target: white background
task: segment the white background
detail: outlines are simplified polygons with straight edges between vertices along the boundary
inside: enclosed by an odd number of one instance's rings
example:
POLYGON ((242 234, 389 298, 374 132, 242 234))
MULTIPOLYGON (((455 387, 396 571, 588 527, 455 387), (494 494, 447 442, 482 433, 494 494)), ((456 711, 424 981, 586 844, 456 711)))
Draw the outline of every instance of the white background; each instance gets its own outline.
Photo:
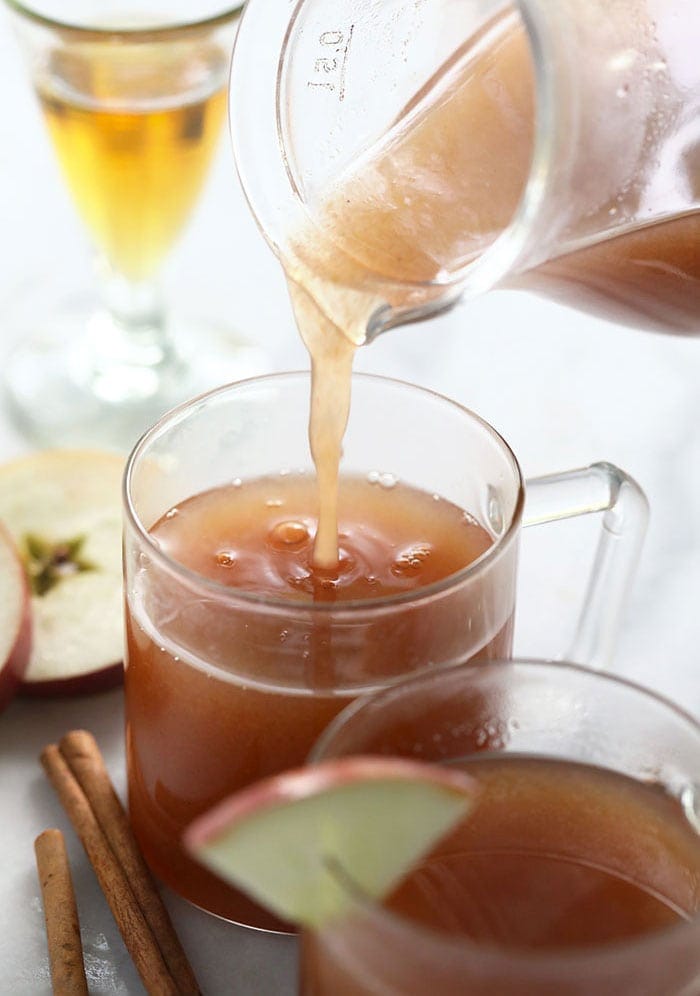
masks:
MULTIPOLYGON (((484 415, 511 443, 527 476, 610 459, 635 476, 651 500, 652 516, 646 547, 623 622, 615 668, 681 702, 690 711, 700 715, 700 680, 697 674, 700 639, 700 343, 623 330, 519 293, 496 292, 433 323, 393 331, 360 354, 357 367, 411 380, 454 397, 484 415)), ((0 720, 0 996, 43 996, 50 992, 41 908, 34 867, 32 840, 46 825, 67 826, 36 761, 41 747, 75 725, 91 728, 99 738, 119 790, 124 790, 121 692, 98 697, 59 701, 16 701, 0 720)), ((0 76, 3 107, 0 117, 0 349, 4 355, 18 334, 11 317, 17 301, 51 286, 73 287, 90 279, 90 260, 83 234, 58 173, 30 87, 5 19, 0 20, 0 76)), ((230 323, 264 348, 271 371, 308 366, 296 334, 279 269, 250 219, 236 180, 228 143, 225 139, 194 221, 168 262, 166 284, 172 302, 230 323)), ((525 533, 516 647, 523 655, 548 656, 562 652, 585 580, 581 568, 583 544, 590 544, 590 531, 567 523, 525 533)), ((294 943, 289 939, 267 937, 219 923, 168 897, 205 992, 257 996, 294 992, 294 943)), ((137 993, 142 991, 79 845, 68 832, 93 993, 137 993)), ((0 411, 0 459, 10 458, 28 448, 0 411)))

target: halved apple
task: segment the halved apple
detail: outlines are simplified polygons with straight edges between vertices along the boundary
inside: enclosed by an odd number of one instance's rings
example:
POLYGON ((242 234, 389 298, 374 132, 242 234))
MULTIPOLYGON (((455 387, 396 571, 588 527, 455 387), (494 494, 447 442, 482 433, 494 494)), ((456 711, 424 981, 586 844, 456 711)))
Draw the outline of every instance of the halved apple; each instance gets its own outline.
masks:
POLYGON ((24 693, 49 695, 91 692, 114 686, 122 680, 123 642, 123 618, 121 556, 121 482, 124 460, 116 453, 82 450, 45 450, 0 466, 0 518, 14 540, 24 564, 30 589, 33 638, 29 663, 21 688, 24 693))
POLYGON ((358 897, 382 899, 421 856, 429 851, 443 835, 466 816, 478 794, 478 783, 460 771, 400 758, 359 756, 332 760, 272 777, 236 794, 196 821, 185 834, 185 845, 206 867, 268 907, 284 920, 314 927, 333 920, 350 910, 358 897))
POLYGON ((30 656, 31 640, 31 617, 29 588, 24 569, 14 542, 4 528, 0 528, 0 711, 4 708, 13 696, 26 672, 30 656))

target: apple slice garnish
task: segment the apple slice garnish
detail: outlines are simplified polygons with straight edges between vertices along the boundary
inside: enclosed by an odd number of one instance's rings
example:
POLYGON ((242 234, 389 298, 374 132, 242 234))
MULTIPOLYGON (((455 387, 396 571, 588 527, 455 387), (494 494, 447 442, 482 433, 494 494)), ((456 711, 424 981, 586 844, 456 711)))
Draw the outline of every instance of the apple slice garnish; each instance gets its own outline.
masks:
POLYGON ((45 450, 0 466, 0 518, 15 542, 23 561, 31 593, 32 649, 21 690, 33 694, 69 694, 95 691, 114 686, 122 680, 123 621, 121 557, 121 482, 124 461, 119 454, 99 451, 45 450))
POLYGON ((4 528, 0 528, 0 711, 4 708, 13 696, 24 676, 29 662, 31 645, 31 615, 29 587, 24 568, 15 544, 4 528))
POLYGON ((185 834, 185 846, 201 863, 288 922, 316 927, 342 915, 352 907, 354 895, 380 900, 441 837, 466 816, 478 794, 477 782, 459 771, 401 758, 359 756, 331 760, 275 776, 239 792, 196 821, 185 834))

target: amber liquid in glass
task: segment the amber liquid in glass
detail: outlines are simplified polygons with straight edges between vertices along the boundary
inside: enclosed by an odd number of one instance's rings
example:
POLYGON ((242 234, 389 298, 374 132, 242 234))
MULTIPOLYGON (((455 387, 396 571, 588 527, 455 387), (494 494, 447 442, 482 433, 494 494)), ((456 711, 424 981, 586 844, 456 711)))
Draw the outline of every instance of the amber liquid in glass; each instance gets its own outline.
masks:
MULTIPOLYGON (((464 647, 463 613, 418 605, 407 610, 398 629, 395 615, 356 635, 350 626, 327 622, 323 608, 348 606, 390 595, 407 595, 448 578, 479 559, 492 545, 492 537, 470 515, 449 502, 378 475, 342 479, 339 500, 340 557, 335 569, 319 569, 313 563, 313 543, 317 520, 317 484, 312 476, 288 474, 231 485, 192 497, 162 517, 150 532, 167 555, 202 576, 249 594, 288 603, 290 612, 268 617, 251 601, 234 607, 222 603, 198 621, 180 588, 174 597, 163 581, 156 592, 133 599, 127 627, 127 756, 131 821, 145 856, 159 877, 197 905, 230 919, 273 929, 280 923, 183 855, 179 835, 194 818, 235 790, 268 775, 304 763, 315 740, 333 716, 356 695, 426 663, 431 647, 439 655, 447 646, 464 647), (294 617, 294 605, 319 605, 322 614, 294 617), (187 654, 187 645, 208 646, 206 661, 187 654), (150 598, 157 602, 158 624, 150 598)), ((512 621, 509 617, 479 652, 486 659, 508 656, 512 640, 512 621)))
POLYGON ((118 272, 137 282, 150 276, 180 233, 201 190, 221 132, 226 106, 227 58, 214 45, 173 42, 132 45, 127 56, 119 46, 83 43, 80 49, 56 53, 38 83, 40 101, 67 183, 80 213, 96 243, 118 272))
POLYGON ((693 914, 698 898, 693 889, 700 883, 700 840, 677 803, 659 787, 646 785, 618 774, 573 763, 523 758, 512 760, 502 757, 465 760, 458 766, 478 779, 483 794, 473 814, 417 867, 385 904, 390 910, 451 934, 468 936, 480 942, 534 949, 555 949, 619 941, 678 923, 693 914))
MULTIPOLYGON (((441 994, 500 992, 489 973, 479 974, 479 948, 502 951, 499 984, 518 983, 514 991, 538 996, 538 986, 528 988, 518 977, 516 966, 508 976, 508 951, 561 954, 574 949, 634 940, 644 943, 644 935, 672 927, 697 914, 700 903, 700 838, 678 802, 657 785, 645 784, 618 773, 571 762, 548 759, 492 755, 459 761, 459 767, 478 779, 483 793, 469 818, 412 869, 384 905, 392 914, 466 945, 452 972, 445 964, 440 975, 441 994)), ((422 966, 417 968, 399 942, 382 937, 381 916, 356 935, 347 964, 336 963, 331 952, 335 942, 305 937, 304 993, 332 996, 366 996, 380 989, 410 996, 425 996, 430 978, 430 938, 426 939, 422 966), (373 948, 362 947, 371 932, 373 948), (372 979, 377 989, 364 985, 363 979, 372 979), (355 977, 352 964, 363 966, 355 977)), ((595 996, 579 977, 580 992, 595 996)), ((402 943, 418 943, 414 934, 407 934, 402 943)), ((338 926, 338 935, 359 928, 338 926)), ((578 979, 574 965, 569 982, 578 979)))

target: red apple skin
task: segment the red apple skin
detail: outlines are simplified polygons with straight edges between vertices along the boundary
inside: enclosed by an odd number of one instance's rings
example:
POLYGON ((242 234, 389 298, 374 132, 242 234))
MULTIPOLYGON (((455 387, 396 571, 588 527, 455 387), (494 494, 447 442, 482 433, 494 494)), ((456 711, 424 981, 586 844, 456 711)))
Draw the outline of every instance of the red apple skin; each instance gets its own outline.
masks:
POLYGON ((21 586, 21 601, 22 609, 13 644, 4 662, 0 663, 0 712, 6 707, 20 686, 29 663, 32 645, 32 628, 31 595, 24 567, 11 537, 4 527, 0 527, 0 543, 4 544, 10 554, 15 558, 17 566, 17 579, 21 586))
POLYGON ((52 697, 64 697, 94 694, 111 690, 123 684, 123 661, 119 661, 95 670, 63 679, 59 678, 34 681, 22 681, 19 688, 20 694, 25 697, 39 698, 52 697))
MULTIPOLYGON (((76 531, 90 535, 93 523, 99 521, 104 527, 105 518, 114 522, 114 554, 104 562, 98 557, 97 566, 120 580, 121 576, 118 566, 121 529, 120 490, 124 461, 121 455, 107 451, 91 450, 55 449, 34 452, 7 463, 0 463, 0 527, 13 543, 21 545, 25 533, 56 526, 62 536, 65 507, 70 508, 84 526, 76 531)), ((35 697, 70 696, 95 693, 117 687, 123 682, 122 641, 114 641, 106 648, 97 638, 94 659, 84 661, 90 670, 71 674, 69 666, 61 669, 59 659, 53 673, 34 679, 32 663, 42 638, 42 614, 40 600, 32 595, 22 558, 18 552, 22 574, 27 583, 34 634, 33 646, 27 660, 19 660, 12 669, 0 663, 0 705, 10 693, 5 688, 5 681, 21 694, 35 697)), ((77 602, 71 625, 80 626, 80 606, 77 602)))
POLYGON ((30 659, 32 640, 31 604, 28 586, 24 579, 24 587, 23 612, 15 641, 9 656, 0 667, 0 712, 7 706, 20 687, 30 659))
POLYGON ((338 788, 361 779, 370 780, 424 780, 441 786, 457 795, 474 799, 478 796, 479 786, 475 779, 463 772, 401 757, 357 755, 326 760, 318 763, 272 776, 254 784, 229 797, 201 816, 184 833, 184 844, 196 858, 197 849, 216 839, 234 823, 254 812, 331 788, 338 788))

